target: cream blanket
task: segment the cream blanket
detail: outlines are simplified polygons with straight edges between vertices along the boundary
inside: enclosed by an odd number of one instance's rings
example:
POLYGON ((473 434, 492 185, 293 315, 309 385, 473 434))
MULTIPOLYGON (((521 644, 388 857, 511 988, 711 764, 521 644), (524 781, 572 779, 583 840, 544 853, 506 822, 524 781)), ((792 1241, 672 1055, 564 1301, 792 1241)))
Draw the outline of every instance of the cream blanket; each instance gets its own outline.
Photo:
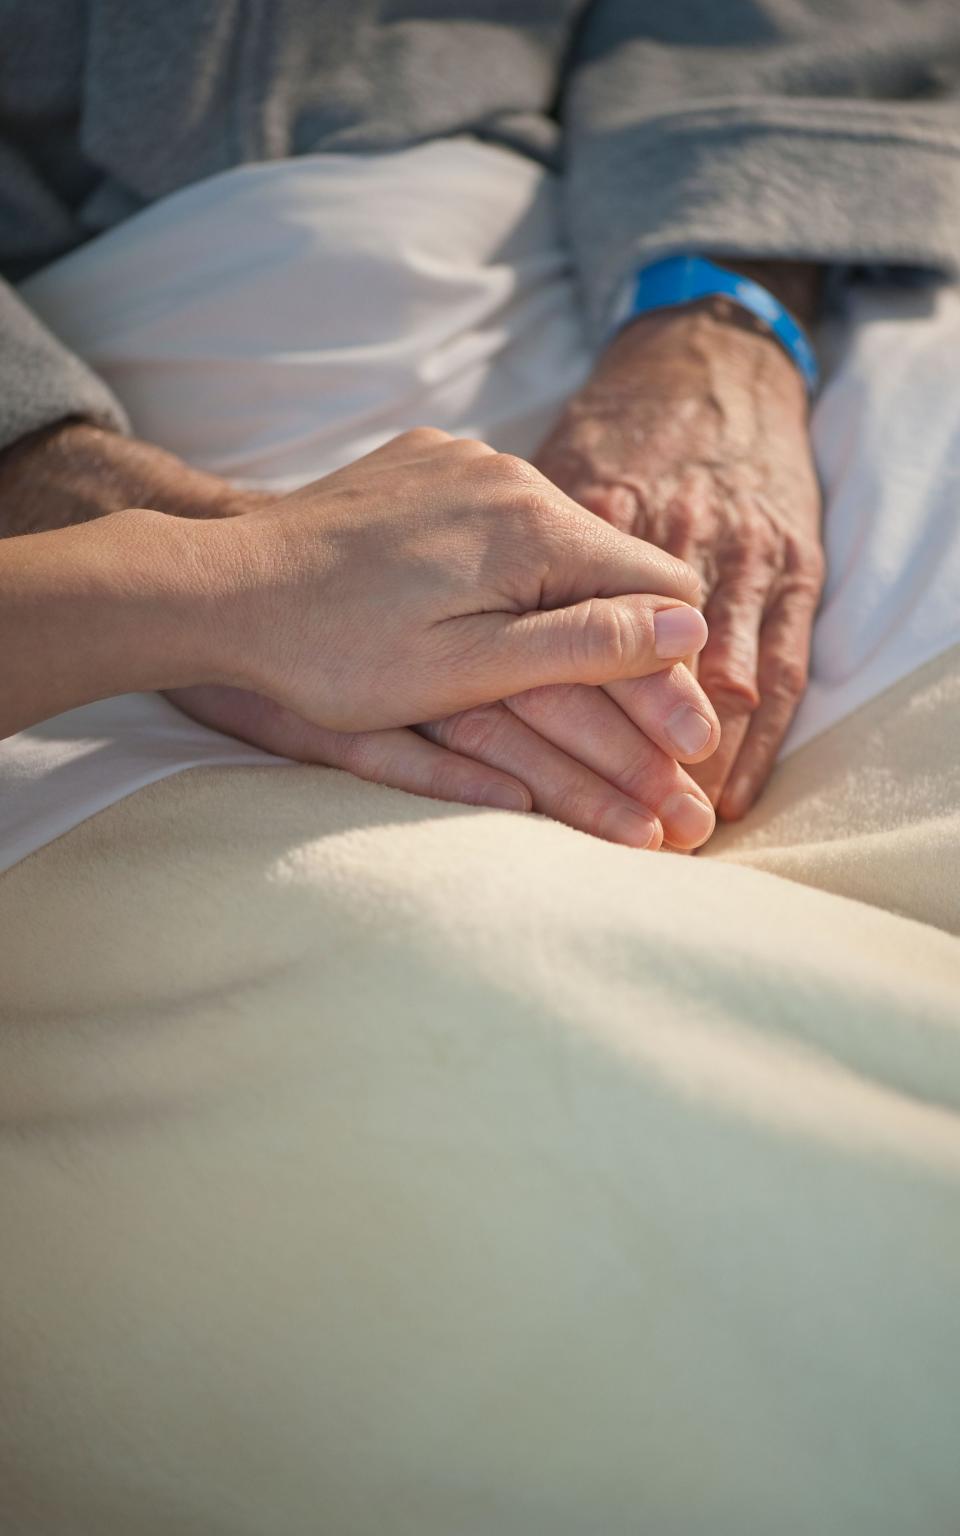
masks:
POLYGON ((789 759, 754 818, 697 859, 633 853, 542 820, 433 804, 308 767, 199 769, 139 791, 0 878, 3 973, 0 1044, 0 1529, 23 1536, 870 1536, 955 1536, 958 1526, 957 1406, 960 1393, 960 650, 952 651, 789 759))

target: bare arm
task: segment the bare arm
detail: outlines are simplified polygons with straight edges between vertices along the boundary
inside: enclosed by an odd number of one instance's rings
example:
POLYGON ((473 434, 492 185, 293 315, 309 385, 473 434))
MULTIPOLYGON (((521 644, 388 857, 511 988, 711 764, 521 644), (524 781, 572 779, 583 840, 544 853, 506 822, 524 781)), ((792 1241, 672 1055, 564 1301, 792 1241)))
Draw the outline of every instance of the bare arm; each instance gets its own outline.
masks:
POLYGON ((0 693, 0 738, 75 706, 119 693, 174 687, 216 678, 217 670, 212 660, 213 617, 218 596, 215 569, 200 557, 187 522, 148 510, 131 510, 82 526, 0 541, 0 655, 3 659, 0 693))
MULTIPOLYGON (((285 757, 336 766, 407 791, 459 802, 537 809, 584 830, 642 847, 663 837, 676 847, 704 841, 714 825, 709 803, 679 762, 698 762, 717 745, 717 721, 686 668, 625 682, 615 702, 599 689, 582 688, 568 700, 562 689, 522 692, 511 706, 502 703, 464 711, 435 724, 436 741, 405 727, 355 732, 331 729, 271 699, 267 686, 204 684, 200 671, 188 684, 174 687, 165 664, 166 696, 192 717, 285 757), (691 721, 706 708, 696 741, 675 739, 676 720, 691 721), (537 711, 530 724, 518 717, 524 708, 537 711)), ((63 559, 100 547, 86 538, 99 527, 111 537, 125 526, 109 513, 139 505, 174 514, 172 535, 192 549, 192 534, 218 563, 218 582, 244 513, 268 507, 273 498, 237 491, 218 477, 194 470, 158 447, 72 420, 34 434, 0 455, 0 565, 28 531, 46 540, 33 554, 58 549, 63 559), (67 530, 70 541, 40 530, 67 530)), ((60 623, 62 584, 48 580, 44 631, 38 640, 7 610, 8 675, 0 669, 0 734, 96 695, 162 686, 147 666, 131 671, 128 656, 115 653, 115 643, 141 644, 149 603, 133 607, 122 624, 102 588, 106 568, 98 567, 99 593, 90 622, 60 623), (83 688, 77 675, 80 661, 89 668, 83 688)), ((229 652, 251 648, 253 633, 248 624, 229 652)), ((368 556, 374 571, 384 551, 373 549, 368 556)), ((287 605, 277 602, 267 632, 287 605)))
POLYGON ((651 547, 607 529, 522 463, 473 443, 428 430, 409 434, 295 494, 228 520, 198 521, 141 509, 126 510, 82 526, 0 540, 0 652, 6 664, 0 687, 0 736, 83 702, 122 692, 218 683, 253 689, 320 726, 345 731, 403 727, 542 685, 644 677, 663 671, 704 642, 706 627, 687 601, 699 588, 692 569, 651 547))

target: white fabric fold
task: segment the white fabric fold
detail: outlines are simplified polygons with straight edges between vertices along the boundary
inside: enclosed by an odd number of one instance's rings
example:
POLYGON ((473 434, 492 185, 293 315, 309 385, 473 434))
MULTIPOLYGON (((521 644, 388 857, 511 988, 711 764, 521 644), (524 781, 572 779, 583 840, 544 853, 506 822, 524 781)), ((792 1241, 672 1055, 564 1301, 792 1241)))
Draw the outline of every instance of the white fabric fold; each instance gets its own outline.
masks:
MULTIPOLYGON (((410 426, 430 424, 528 456, 590 363, 552 177, 528 160, 470 140, 451 140, 385 156, 313 156, 234 170, 170 196, 32 278, 23 289, 34 310, 107 381, 141 435, 242 485, 283 491, 327 472, 410 426)), ((960 640, 960 399, 954 361, 960 350, 960 290, 948 286, 922 293, 852 291, 847 312, 822 335, 830 379, 812 418, 814 443, 826 494, 827 590, 814 638, 812 681, 784 750, 789 753, 960 640)), ((160 699, 132 698, 90 706, 0 744, 0 870, 144 784, 194 765, 272 760, 181 717, 160 699)))

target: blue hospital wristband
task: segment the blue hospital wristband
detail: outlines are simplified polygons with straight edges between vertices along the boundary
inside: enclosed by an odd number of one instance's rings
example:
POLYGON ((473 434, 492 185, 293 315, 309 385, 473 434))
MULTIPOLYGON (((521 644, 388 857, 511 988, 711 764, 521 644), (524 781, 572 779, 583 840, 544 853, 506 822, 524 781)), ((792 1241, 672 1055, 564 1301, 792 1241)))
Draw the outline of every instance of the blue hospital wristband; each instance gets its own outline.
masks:
POLYGON ((794 361, 804 379, 809 395, 817 389, 819 371, 813 348, 804 329, 770 292, 757 283, 701 257, 684 255, 664 258, 638 271, 624 305, 617 317, 617 328, 641 314, 715 296, 725 297, 761 320, 794 361))

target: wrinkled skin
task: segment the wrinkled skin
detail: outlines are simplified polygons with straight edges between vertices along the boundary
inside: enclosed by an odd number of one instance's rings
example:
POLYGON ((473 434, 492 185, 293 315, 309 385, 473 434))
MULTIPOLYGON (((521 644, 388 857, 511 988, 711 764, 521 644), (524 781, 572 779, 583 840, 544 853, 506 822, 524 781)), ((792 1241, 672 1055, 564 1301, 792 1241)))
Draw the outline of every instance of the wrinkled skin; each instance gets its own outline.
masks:
POLYGON ((733 325, 702 309, 643 316, 626 328, 607 350, 585 387, 570 402, 534 461, 566 493, 617 527, 667 550, 695 566, 704 582, 703 608, 710 632, 696 671, 720 718, 721 747, 693 773, 725 820, 741 818, 762 790, 807 682, 811 631, 825 576, 821 532, 821 499, 811 452, 806 394, 796 367, 772 338, 733 325))

